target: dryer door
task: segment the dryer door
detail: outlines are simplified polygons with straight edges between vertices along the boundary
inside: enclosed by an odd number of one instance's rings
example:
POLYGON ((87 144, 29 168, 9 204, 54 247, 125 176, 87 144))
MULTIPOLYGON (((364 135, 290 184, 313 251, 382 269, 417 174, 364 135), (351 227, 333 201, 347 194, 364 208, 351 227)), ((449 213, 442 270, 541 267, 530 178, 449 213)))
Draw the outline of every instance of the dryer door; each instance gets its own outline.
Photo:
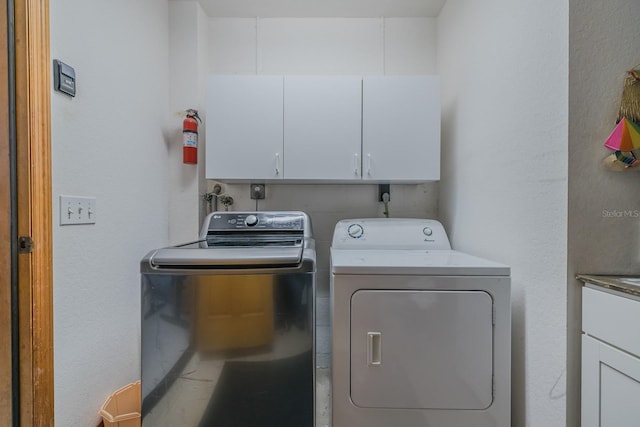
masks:
POLYGON ((460 409, 479 410, 489 408, 493 399, 493 303, 490 295, 482 291, 359 290, 353 294, 351 302, 351 398, 356 406, 374 408, 460 409))

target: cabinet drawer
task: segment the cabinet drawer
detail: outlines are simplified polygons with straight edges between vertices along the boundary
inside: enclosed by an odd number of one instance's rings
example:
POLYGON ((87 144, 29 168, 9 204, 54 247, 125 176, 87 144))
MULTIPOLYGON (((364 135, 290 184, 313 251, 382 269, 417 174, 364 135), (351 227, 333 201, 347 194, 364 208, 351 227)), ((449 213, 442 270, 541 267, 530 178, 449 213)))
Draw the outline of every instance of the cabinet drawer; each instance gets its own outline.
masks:
POLYGON ((640 301, 630 299, 585 287, 583 291, 582 306, 582 329, 587 334, 636 355, 640 355, 640 301))

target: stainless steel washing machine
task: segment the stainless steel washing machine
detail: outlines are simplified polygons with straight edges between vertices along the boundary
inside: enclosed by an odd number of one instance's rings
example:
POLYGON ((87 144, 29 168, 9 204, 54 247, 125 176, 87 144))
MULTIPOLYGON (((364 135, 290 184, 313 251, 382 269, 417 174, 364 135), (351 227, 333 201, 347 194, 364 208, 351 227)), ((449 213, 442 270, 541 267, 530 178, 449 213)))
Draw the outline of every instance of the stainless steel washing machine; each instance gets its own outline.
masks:
POLYGON ((142 426, 244 427, 267 426, 310 427, 314 425, 315 386, 314 325, 316 256, 310 218, 302 212, 213 212, 206 219, 198 242, 151 251, 141 262, 142 284, 142 426))
POLYGON ((339 221, 335 229, 331 252, 332 356, 332 426, 403 427, 429 426, 434 427, 505 427, 510 425, 510 272, 509 267, 452 250, 443 227, 438 221, 407 219, 360 219, 339 221))

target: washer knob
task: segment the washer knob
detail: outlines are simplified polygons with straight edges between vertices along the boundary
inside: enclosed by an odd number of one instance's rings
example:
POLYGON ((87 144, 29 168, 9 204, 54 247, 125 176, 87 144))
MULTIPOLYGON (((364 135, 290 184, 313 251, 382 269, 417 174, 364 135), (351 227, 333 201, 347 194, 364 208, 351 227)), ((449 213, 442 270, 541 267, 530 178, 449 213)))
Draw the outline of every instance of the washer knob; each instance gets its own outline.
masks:
POLYGON ((258 217, 255 215, 248 215, 245 219, 245 225, 252 227, 258 224, 258 217))
POLYGON ((352 224, 348 227, 347 231, 348 235, 352 238, 353 238, 357 239, 362 237, 364 233, 364 231, 363 227, 359 224, 352 224))
POLYGON ((423 229, 423 233, 427 236, 431 236, 433 233, 432 229, 430 227, 426 227, 423 229))

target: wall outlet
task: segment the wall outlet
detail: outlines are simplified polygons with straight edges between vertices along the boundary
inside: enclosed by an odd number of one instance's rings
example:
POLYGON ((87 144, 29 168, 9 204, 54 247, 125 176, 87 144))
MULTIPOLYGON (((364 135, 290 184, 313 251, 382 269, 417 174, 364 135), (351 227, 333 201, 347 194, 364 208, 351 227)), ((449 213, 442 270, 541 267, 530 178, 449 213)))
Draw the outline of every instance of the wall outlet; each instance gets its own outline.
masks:
POLYGON ((85 197, 60 195, 60 225, 96 224, 96 197, 85 197))

